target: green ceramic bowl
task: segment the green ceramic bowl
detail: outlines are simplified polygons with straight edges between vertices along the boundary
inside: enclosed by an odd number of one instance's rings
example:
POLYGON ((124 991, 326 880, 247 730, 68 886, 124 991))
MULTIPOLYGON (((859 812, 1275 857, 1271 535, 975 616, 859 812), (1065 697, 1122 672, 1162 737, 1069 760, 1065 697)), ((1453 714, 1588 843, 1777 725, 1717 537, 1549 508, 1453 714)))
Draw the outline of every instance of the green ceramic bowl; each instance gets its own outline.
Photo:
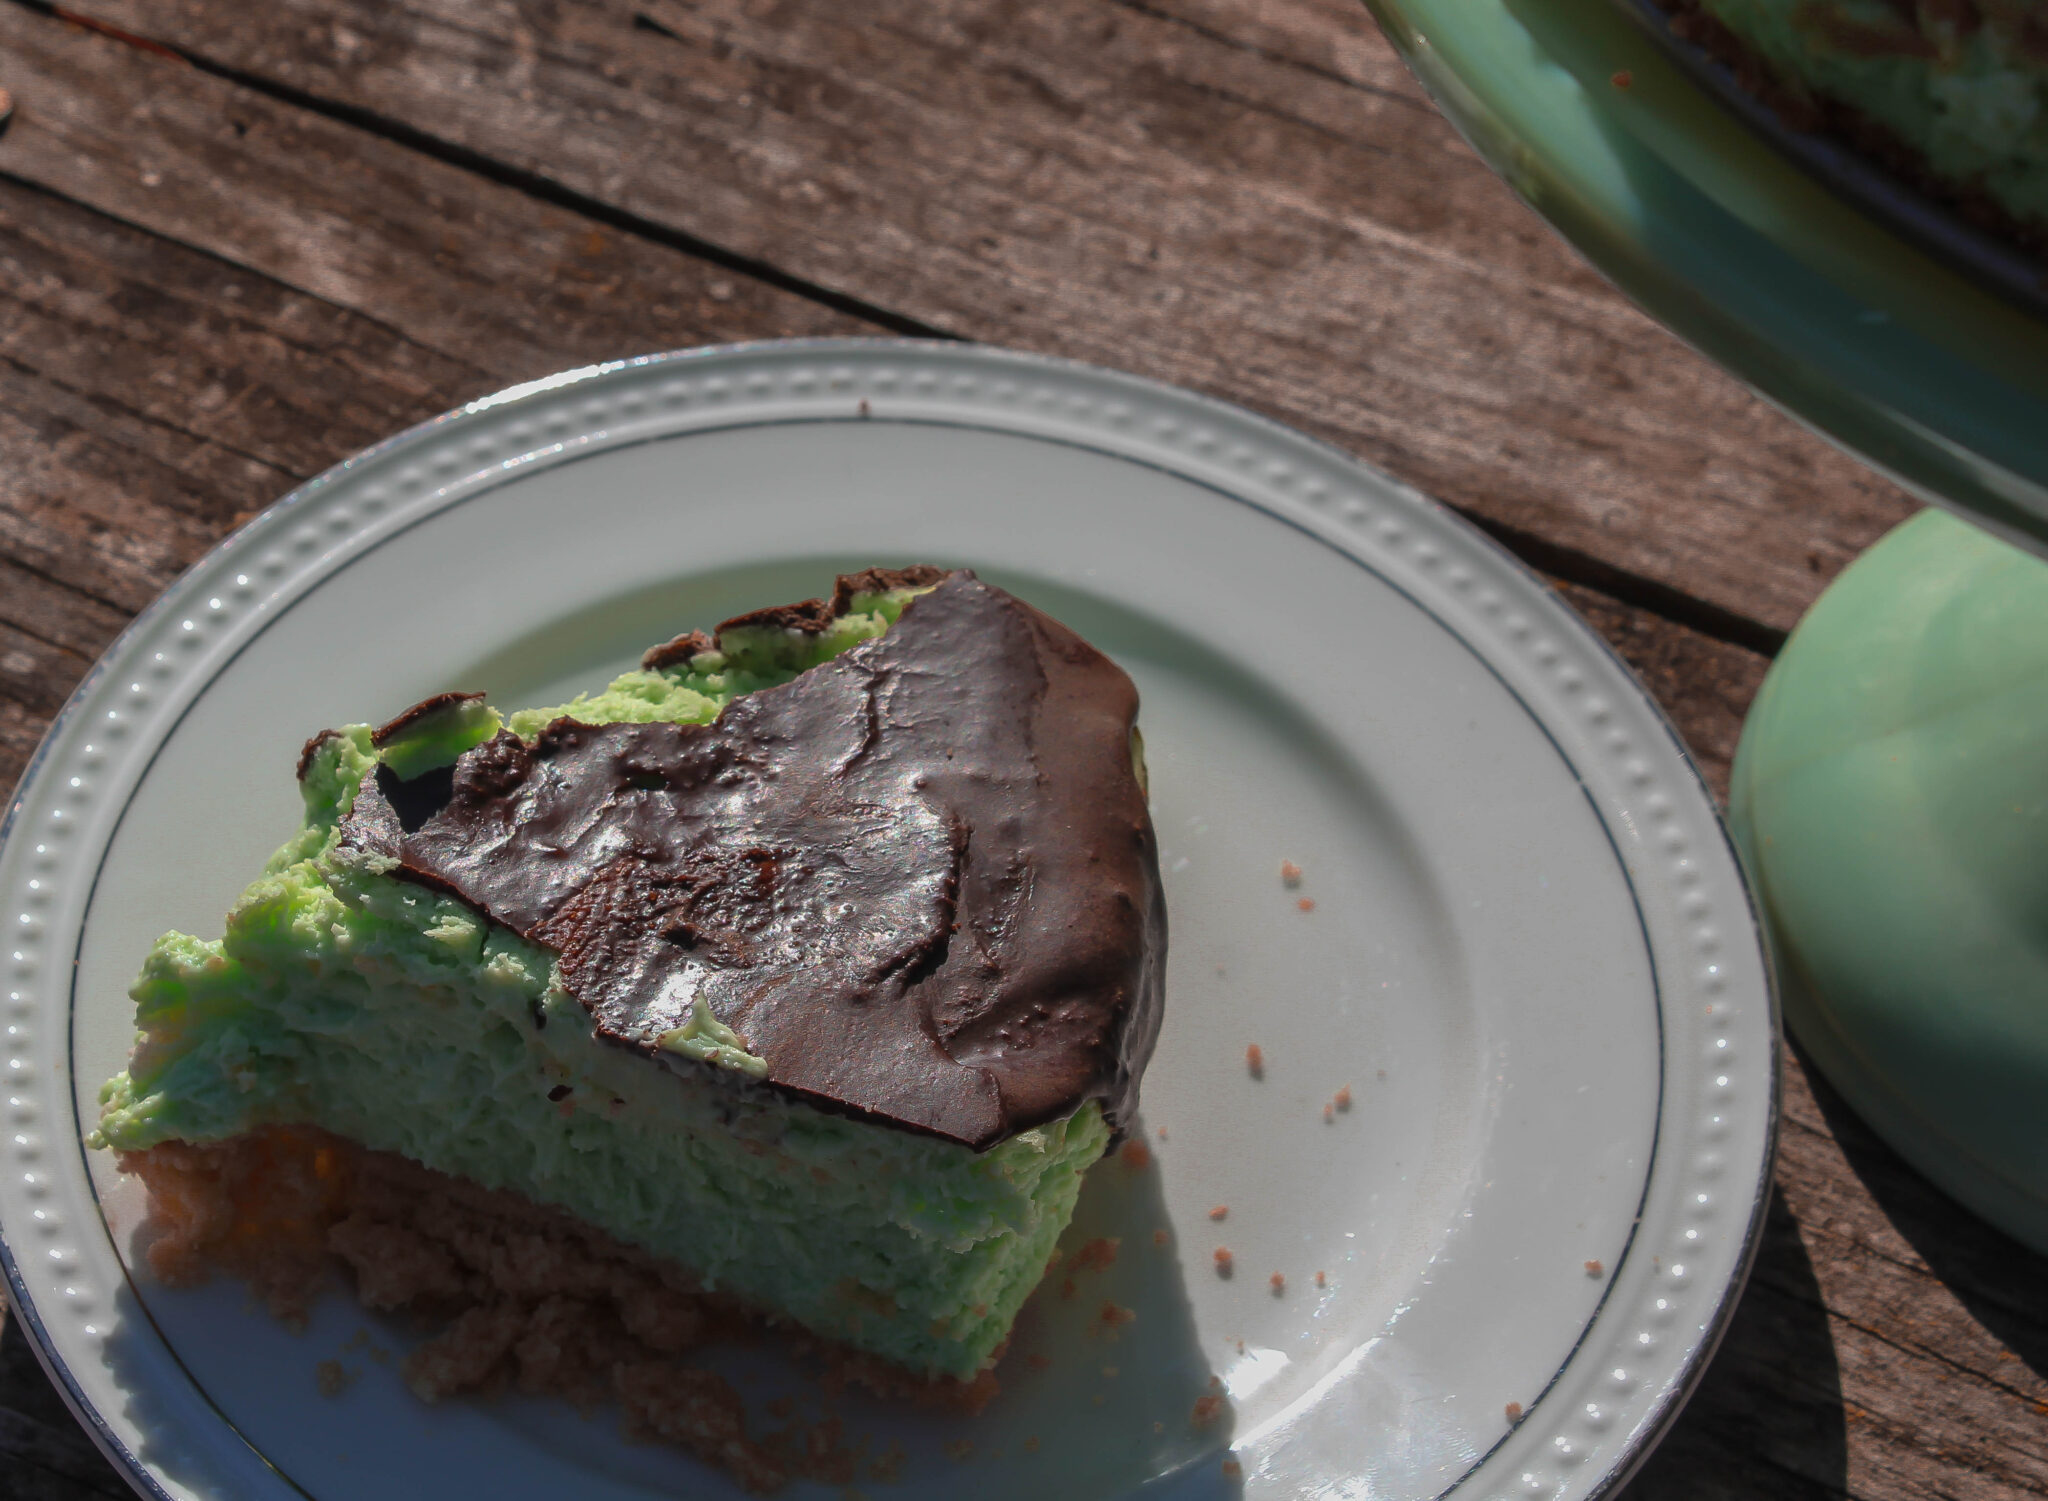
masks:
POLYGON ((2048 323, 1950 269, 1840 197, 1767 144, 1665 54, 1613 0, 1367 0, 1382 26, 1448 116, 1506 180, 1604 273, 1676 333, 1804 421, 1917 491, 2033 547, 2048 547, 2048 323))
POLYGON ((1806 616, 1773 667, 1750 712, 1733 773, 1729 818, 1773 936, 1786 1023, 1859 1113, 1908 1159, 1967 1205, 2034 1248, 2048 1253, 2048 564, 1933 510, 1898 527, 1840 576, 1806 616))

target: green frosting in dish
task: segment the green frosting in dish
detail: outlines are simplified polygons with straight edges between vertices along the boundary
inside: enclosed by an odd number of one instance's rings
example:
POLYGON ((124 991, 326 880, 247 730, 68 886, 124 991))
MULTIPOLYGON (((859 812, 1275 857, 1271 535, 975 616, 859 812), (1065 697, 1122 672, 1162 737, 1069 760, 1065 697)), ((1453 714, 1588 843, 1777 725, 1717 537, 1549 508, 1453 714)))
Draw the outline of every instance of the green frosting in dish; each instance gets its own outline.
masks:
MULTIPOLYGON (((968 1378, 992 1358, 1072 1213, 1084 1170, 1104 1152, 1110 1134, 1096 1103, 978 1154, 956 1143, 813 1109, 754 1082, 765 1066, 703 1006, 659 1041, 669 1066, 594 1039, 583 1006, 561 987, 553 957, 448 896, 390 874, 390 861, 338 846, 336 825, 381 757, 367 725, 323 736, 301 776, 305 821, 234 904, 217 941, 168 932, 150 950, 134 988, 139 1039, 128 1069, 105 1084, 92 1146, 134 1152, 168 1140, 212 1142, 267 1123, 309 1123, 490 1187, 516 1189, 694 1269, 713 1286, 911 1369, 968 1378)), ((823 635, 767 630, 738 653, 701 653, 677 669, 632 672, 569 706, 509 715, 514 732, 531 735, 553 718, 709 721, 725 703, 888 629, 908 593, 875 598, 823 635)), ((419 769, 487 720, 470 712, 404 743, 419 769)))
POLYGON ((2048 61, 2023 31, 2032 23, 2027 8, 1972 4, 1920 5, 1905 13, 1887 0, 1699 0, 1705 10, 1759 54, 1772 71, 1796 92, 1838 101, 1876 122, 1921 156, 1935 175, 1963 189, 1981 189, 2016 218, 2048 227, 2048 61))

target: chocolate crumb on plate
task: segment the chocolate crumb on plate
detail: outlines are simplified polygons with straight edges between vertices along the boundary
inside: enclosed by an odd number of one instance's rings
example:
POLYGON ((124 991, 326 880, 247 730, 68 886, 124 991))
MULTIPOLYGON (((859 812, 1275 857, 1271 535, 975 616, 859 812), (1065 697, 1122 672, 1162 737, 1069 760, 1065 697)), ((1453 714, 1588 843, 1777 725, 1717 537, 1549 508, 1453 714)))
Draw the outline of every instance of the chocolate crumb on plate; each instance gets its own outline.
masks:
POLYGON ((1316 905, 1314 899, 1307 897, 1301 897, 1297 903, 1298 909, 1304 913, 1312 912, 1316 905))
POLYGON ((1604 1273, 1604 1265, 1599 1259, 1591 1259, 1584 1262, 1583 1268, 1588 1277, 1601 1277, 1604 1273))
POLYGON ((1225 1405, 1224 1397, 1211 1392, 1197 1398, 1190 1411, 1190 1422, 1193 1427, 1200 1429, 1213 1425, 1222 1415, 1225 1405))
POLYGON ((1517 1422, 1522 1418, 1524 1409, 1519 1402, 1511 1401, 1505 1404, 1504 1413, 1509 1423, 1517 1422))
POLYGON ((1264 1063, 1262 1049, 1255 1043, 1247 1046, 1245 1054, 1245 1063, 1250 1076, 1255 1079, 1263 1078, 1264 1063))
POLYGON ((1283 860, 1280 866, 1280 872, 1283 883, 1290 888, 1296 887, 1300 885, 1303 873, 1300 866, 1291 861, 1283 860))
POLYGON ((1227 1218, 1229 1211, 1226 1205, 1219 1204, 1208 1210, 1208 1218, 1213 1221, 1221 1221, 1227 1218))
POLYGON ((1232 1275, 1234 1267, 1234 1256, 1227 1248, 1217 1247, 1213 1253, 1213 1260, 1215 1268, 1219 1276, 1227 1278, 1232 1275))
POLYGON ((1278 1296, 1284 1293, 1286 1282, 1284 1274, 1278 1271, 1274 1271, 1269 1279, 1269 1284, 1274 1295, 1278 1296))

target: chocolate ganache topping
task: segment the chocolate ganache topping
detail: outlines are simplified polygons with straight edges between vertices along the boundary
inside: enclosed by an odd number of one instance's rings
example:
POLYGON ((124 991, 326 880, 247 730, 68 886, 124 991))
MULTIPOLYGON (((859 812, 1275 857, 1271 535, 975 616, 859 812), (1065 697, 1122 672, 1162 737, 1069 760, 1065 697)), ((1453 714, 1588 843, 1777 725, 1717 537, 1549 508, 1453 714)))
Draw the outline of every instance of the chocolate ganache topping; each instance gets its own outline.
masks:
MULTIPOLYGON (((342 833, 350 844, 397 858, 401 875, 454 894, 559 956, 562 979, 606 1039, 664 1059, 655 1039, 686 1022, 699 999, 767 1066, 766 1082, 812 1102, 983 1148, 1098 1098, 1114 1126, 1129 1119, 1160 1020, 1166 933, 1155 840, 1132 754, 1137 691, 1122 670, 1060 623, 963 570, 843 579, 837 597, 727 622, 817 631, 847 607, 851 584, 941 581, 910 601, 894 627, 783 684, 734 699, 711 725, 552 722, 530 745, 507 731, 407 783, 383 768, 362 786, 342 833)), ((676 657, 715 644, 679 637, 676 657)))

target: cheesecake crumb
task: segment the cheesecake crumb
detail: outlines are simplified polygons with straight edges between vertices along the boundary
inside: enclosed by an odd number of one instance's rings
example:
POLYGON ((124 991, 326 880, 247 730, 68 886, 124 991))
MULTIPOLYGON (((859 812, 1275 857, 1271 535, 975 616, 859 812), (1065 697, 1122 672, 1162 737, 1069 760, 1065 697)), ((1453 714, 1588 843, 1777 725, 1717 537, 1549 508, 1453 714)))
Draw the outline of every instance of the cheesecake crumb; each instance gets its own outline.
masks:
POLYGON ((1200 1430, 1211 1426, 1221 1417, 1225 1404, 1222 1396, 1212 1393, 1197 1397, 1190 1411, 1191 1426, 1200 1430))
POLYGON ((1341 1086, 1334 1097, 1332 1102, 1337 1110, 1341 1112, 1348 1112, 1352 1106, 1352 1094, 1350 1086, 1341 1086))
POLYGON ((1149 1148, 1142 1140, 1131 1138, 1125 1141, 1120 1149, 1119 1156, 1126 1168, 1132 1171, 1141 1171, 1150 1166, 1153 1157, 1149 1148))
POLYGON ((1213 1260, 1216 1271, 1219 1276, 1227 1278, 1232 1275, 1234 1264, 1234 1256, 1227 1248, 1218 1246, 1213 1253, 1213 1260))
POLYGON ((1153 1233, 1152 1239, 1155 1246, 1164 1247, 1168 1244, 1170 1238, 1167 1230, 1163 1228, 1156 1228, 1153 1233))
POLYGON ((1155 1420, 1152 1425, 1152 1430, 1155 1435, 1164 1433, 1165 1429, 1165 1425, 1163 1421, 1155 1420))
POLYGON ((1156 1129, 1156 1134, 1159 1140, 1164 1141, 1168 1140, 1168 1132, 1166 1127, 1162 1126, 1156 1129))
POLYGON ((1277 1296, 1284 1293, 1286 1283, 1283 1272, 1275 1271, 1269 1279, 1269 1284, 1273 1294, 1277 1296))
POLYGON ((1241 1338, 1234 1338, 1232 1341, 1238 1354, 1243 1356, 1246 1352, 1246 1342, 1241 1338))
POLYGON ((1221 1472, 1228 1479, 1236 1479, 1241 1478, 1243 1472, 1241 1463, 1233 1458, 1226 1457, 1221 1462, 1221 1472))
POLYGON ((1505 1405, 1504 1414, 1509 1422, 1518 1422, 1523 1415, 1523 1406, 1518 1402, 1510 1401, 1505 1405))
POLYGON ((1626 90, 1632 86, 1632 73, 1627 70, 1618 70, 1611 75, 1611 85, 1617 89, 1626 90))
POLYGON ((1317 1287, 1321 1288, 1326 1286, 1326 1275, 1324 1271, 1319 1269, 1314 1274, 1314 1282, 1317 1287))
POLYGON ((1220 1204, 1211 1208, 1208 1212, 1208 1218, 1213 1221, 1222 1221, 1228 1217, 1228 1206, 1220 1204))
POLYGON ((1248 1045, 1245 1054, 1246 1068, 1253 1079, 1263 1079, 1264 1063, 1262 1049, 1255 1043, 1248 1045))
MULTIPOLYGON (((167 1280, 194 1281, 213 1269, 244 1278, 279 1318, 304 1314, 330 1275, 329 1253, 343 1262, 361 1304, 446 1321, 401 1362, 405 1383, 426 1402, 476 1391, 555 1395, 581 1409, 615 1401, 629 1437, 664 1441, 723 1468, 748 1490, 770 1491, 799 1476, 836 1485, 852 1482, 856 1456, 842 1445, 839 1419, 757 1438, 748 1431, 745 1401, 723 1376, 683 1363, 692 1347, 747 1328, 740 1315, 720 1310, 680 1274, 523 1199, 447 1178, 397 1157, 368 1151, 309 1128, 272 1127, 205 1148, 174 1142, 124 1157, 123 1169, 143 1176, 161 1234, 151 1249, 151 1267, 167 1280)), ((855 1380, 882 1395, 971 1414, 994 1396, 992 1372, 968 1384, 914 1379, 869 1357, 826 1345, 827 1393, 855 1380)), ((316 1373, 324 1390, 337 1390, 357 1375, 338 1362, 316 1373)), ((351 1342, 389 1359, 363 1332, 351 1342)))
POLYGON ((1061 1298, 1070 1300, 1076 1295, 1077 1285, 1072 1277, 1068 1277, 1063 1280, 1061 1287, 1061 1298))
POLYGON ((1121 1327, 1136 1321, 1137 1315, 1133 1310, 1105 1299, 1098 1313, 1098 1323, 1100 1330, 1114 1338, 1121 1327))
POLYGON ((1601 1277, 1604 1273, 1604 1265, 1599 1259, 1592 1259, 1584 1262, 1583 1269, 1589 1277, 1601 1277))
POLYGON ((1307 897, 1302 897, 1297 902, 1298 909, 1304 913, 1312 912, 1316 905, 1314 899, 1307 897))
POLYGON ((1300 866, 1289 860, 1283 860, 1280 865, 1280 874, 1284 885, 1290 888, 1298 887, 1301 882, 1303 873, 1300 866))
POLYGON ((1097 1237, 1087 1242, 1075 1253, 1071 1265, 1071 1271, 1076 1273, 1105 1269, 1116 1262, 1121 1238, 1111 1237, 1097 1237))
POLYGON ((338 1360, 328 1359, 320 1362, 315 1366, 316 1384, 321 1396, 331 1398, 339 1396, 354 1379, 338 1360))
POLYGON ((1322 1114, 1325 1124, 1330 1124, 1334 1122, 1334 1116, 1335 1112, 1333 1104, 1325 1103, 1322 1109, 1322 1114))

